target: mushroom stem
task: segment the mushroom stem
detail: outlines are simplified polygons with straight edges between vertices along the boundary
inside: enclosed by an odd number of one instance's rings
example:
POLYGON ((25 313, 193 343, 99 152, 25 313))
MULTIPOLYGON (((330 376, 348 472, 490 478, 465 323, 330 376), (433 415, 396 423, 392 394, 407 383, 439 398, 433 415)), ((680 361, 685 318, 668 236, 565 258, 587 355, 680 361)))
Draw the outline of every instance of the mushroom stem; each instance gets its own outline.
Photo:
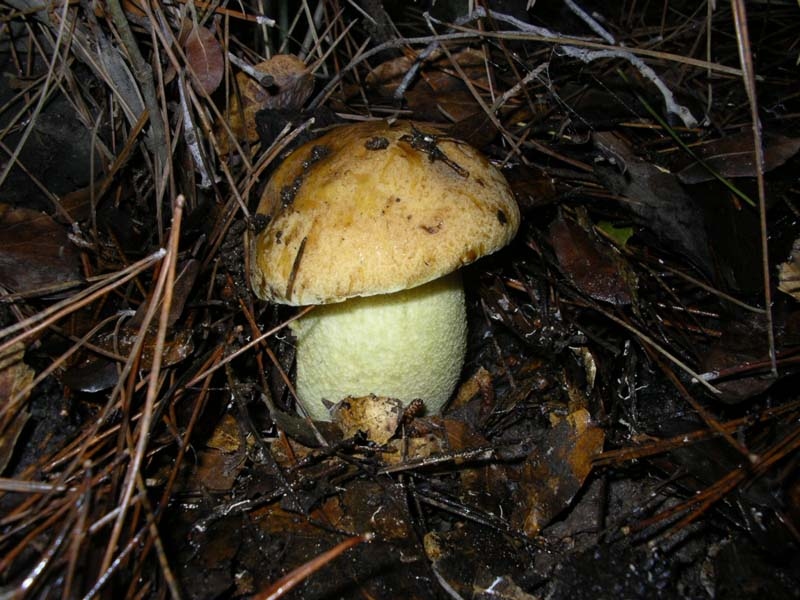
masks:
POLYGON ((314 420, 330 420, 329 407, 346 397, 373 394, 397 398, 407 404, 418 398, 423 400, 429 414, 438 414, 450 397, 458 381, 465 356, 467 331, 464 293, 460 274, 454 273, 418 287, 390 294, 353 298, 343 302, 318 307, 306 316, 292 323, 292 328, 297 338, 297 394, 305 409, 314 420))

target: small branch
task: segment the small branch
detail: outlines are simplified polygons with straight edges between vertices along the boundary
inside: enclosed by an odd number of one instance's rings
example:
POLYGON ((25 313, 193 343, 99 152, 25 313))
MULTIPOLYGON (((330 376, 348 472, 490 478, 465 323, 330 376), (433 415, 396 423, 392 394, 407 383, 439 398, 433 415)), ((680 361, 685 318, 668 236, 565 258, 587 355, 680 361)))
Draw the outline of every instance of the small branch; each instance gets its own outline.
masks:
POLYGON ((759 202, 759 215, 761 242, 764 296, 766 325, 772 376, 778 377, 772 307, 772 296, 770 272, 766 206, 766 194, 764 176, 764 157, 756 87, 756 80, 749 37, 745 4, 740 0, 731 0, 744 83, 749 101, 753 134, 754 154, 759 202))
MULTIPOLYGON (((667 111, 679 117, 687 127, 695 127, 697 122, 688 109, 676 102, 671 91, 651 68, 639 57, 631 51, 617 47, 592 51, 573 45, 559 44, 558 49, 566 55, 586 63, 603 58, 620 58, 626 60, 639 70, 641 74, 658 88, 664 98, 667 111)), ((512 16, 478 7, 472 14, 474 19, 488 17, 511 25, 522 31, 532 33, 554 41, 563 37, 547 29, 529 24, 512 16)), ((617 45, 614 38, 607 32, 593 19, 570 0, 565 0, 577 15, 589 24, 593 30, 603 32, 600 36, 609 44, 617 45)))
POLYGON ((208 189, 212 187, 212 179, 206 165, 200 145, 187 100, 185 90, 186 82, 183 73, 179 74, 178 83, 181 112, 185 132, 184 138, 189 149, 197 169, 201 176, 201 180, 198 186, 202 189, 208 189))
MULTIPOLYGON (((623 50, 619 50, 613 55, 629 61, 647 79, 656 86, 663 96, 667 112, 678 116, 687 128, 696 127, 698 123, 688 108, 677 103, 672 92, 649 65, 648 65, 639 57, 623 50)), ((609 44, 617 44, 615 38, 593 18, 572 0, 564 0, 565 4, 596 33, 609 44)), ((604 58, 608 54, 589 52, 575 48, 563 47, 568 56, 574 56, 586 62, 599 58, 604 58), (579 55, 586 55, 586 59, 579 55)))
POLYGON ((151 125, 151 130, 148 136, 149 148, 156 158, 156 169, 163 168, 167 163, 167 155, 166 134, 156 93, 152 69, 142 56, 127 19, 121 7, 119 0, 108 0, 107 7, 131 61, 134 76, 139 83, 151 125))

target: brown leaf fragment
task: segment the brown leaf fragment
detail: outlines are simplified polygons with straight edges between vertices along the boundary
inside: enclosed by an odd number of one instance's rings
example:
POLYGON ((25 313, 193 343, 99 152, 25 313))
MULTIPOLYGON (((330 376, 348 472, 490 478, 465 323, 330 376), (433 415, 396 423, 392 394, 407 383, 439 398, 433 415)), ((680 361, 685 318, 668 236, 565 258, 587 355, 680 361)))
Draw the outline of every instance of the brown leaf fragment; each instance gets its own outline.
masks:
POLYGON ((787 261, 778 265, 778 289, 783 292, 790 295, 796 300, 800 301, 800 237, 794 241, 791 254, 787 261))
POLYGON ((230 491, 246 462, 246 458, 244 452, 228 453, 213 449, 204 449, 197 452, 196 462, 193 466, 192 478, 189 482, 199 488, 221 492, 230 491))
POLYGON ((625 198, 624 207, 636 217, 636 222, 654 234, 667 250, 682 254, 707 276, 714 273, 714 263, 712 259, 701 206, 687 194, 676 175, 665 171, 637 156, 628 142, 619 135, 611 132, 598 132, 591 135, 593 143, 609 159, 606 164, 596 163, 595 167, 598 177, 610 191, 625 198))
MULTIPOLYGON (((313 75, 303 61, 293 55, 277 55, 252 67, 262 75, 263 80, 271 82, 266 87, 242 71, 236 74, 238 94, 231 94, 227 121, 237 140, 252 143, 259 139, 255 116, 257 112, 265 109, 278 110, 300 110, 315 88, 313 75)), ((218 136, 221 152, 226 153, 230 151, 227 135, 218 124, 218 136)))
POLYGON ((242 444, 242 438, 240 434, 240 429, 234 417, 229 414, 225 414, 213 430, 206 444, 209 447, 224 453, 234 453, 240 451, 242 444))
MULTIPOLYGON (((380 95, 387 97, 392 95, 416 62, 415 57, 401 56, 386 61, 373 69, 366 77, 366 83, 368 87, 377 91, 380 95)), ((463 87, 463 83, 453 70, 449 58, 440 50, 436 50, 425 60, 420 78, 428 82, 430 87, 441 90, 463 87), (446 70, 452 71, 446 74, 446 70)), ((485 63, 485 54, 479 49, 468 48, 459 52, 452 54, 452 60, 477 79, 486 80, 485 63)))
POLYGON ((525 571, 529 566, 511 540, 503 535, 488 535, 484 532, 480 532, 474 523, 453 528, 449 531, 436 531, 427 533, 423 539, 423 547, 426 555, 442 578, 450 585, 454 593, 448 597, 506 600, 532 600, 536 597, 524 592, 515 582, 525 578, 525 571))
MULTIPOLYGON (((768 361, 766 322, 763 316, 754 316, 744 319, 735 317, 720 324, 721 335, 702 357, 702 370, 708 374, 715 375, 743 366, 768 361)), ((714 398, 727 404, 737 404, 747 401, 769 389, 776 381, 770 374, 756 371, 715 379, 714 385, 721 393, 714 398)))
POLYGON ((288 54, 279 54, 257 65, 256 69, 270 76, 273 82, 265 89, 266 93, 263 97, 263 104, 261 108, 280 110, 299 110, 313 92, 314 82, 313 74, 301 59, 294 55, 288 54))
POLYGON ((188 35, 184 43, 184 52, 193 75, 192 83, 196 90, 210 94, 214 92, 220 84, 224 73, 225 61, 223 50, 213 32, 206 28, 195 25, 188 35))
MULTIPOLYGON (((453 135, 478 147, 482 146, 481 141, 490 140, 496 135, 497 131, 485 115, 461 76, 454 68, 450 58, 438 50, 425 60, 421 70, 404 94, 405 99, 417 119, 433 121, 451 120, 455 122, 453 135)), ((367 87, 384 97, 393 96, 409 71, 417 63, 413 57, 401 56, 378 65, 366 78, 367 87)), ((482 51, 469 48, 452 55, 452 62, 458 64, 467 78, 480 88, 489 88, 485 63, 485 56, 482 51)))
MULTIPOLYGON (((697 161, 678 172, 678 176, 682 183, 691 184, 714 180, 713 171, 727 178, 746 177, 756 177, 753 135, 751 129, 692 148, 705 165, 697 161)), ((794 138, 772 133, 765 133, 763 137, 764 153, 764 172, 768 172, 782 165, 800 151, 800 138, 794 138)))
MULTIPOLYGON (((181 315, 190 294, 193 289, 200 267, 200 262, 194 259, 191 259, 179 265, 179 270, 174 282, 168 320, 168 325, 173 326, 181 315)), ((134 329, 139 327, 143 321, 149 308, 149 303, 146 302, 141 304, 128 324, 128 327, 134 329)), ((162 298, 156 309, 160 312, 163 301, 162 298)))
POLYGON ((481 422, 495 407, 495 394, 491 374, 483 367, 479 367, 475 373, 458 388, 455 398, 448 404, 447 415, 459 413, 465 416, 467 421, 472 423, 481 422))
POLYGON ((383 540, 407 540, 412 533, 411 520, 399 486, 391 486, 381 482, 361 480, 350 483, 340 494, 338 507, 341 512, 341 519, 336 525, 348 531, 361 532, 372 531, 383 540))
POLYGON ((466 120, 480 111, 480 107, 475 100, 469 90, 456 88, 440 90, 432 87, 426 82, 417 85, 406 93, 405 97, 411 110, 417 118, 437 121, 442 119, 442 113, 458 122, 466 120))
POLYGON ((55 290, 67 284, 82 281, 81 265, 78 252, 68 238, 66 229, 57 223, 49 216, 34 210, 12 207, 6 204, 0 204, 0 283, 4 288, 17 293, 47 288, 55 290))
POLYGON ((592 237, 583 229, 559 216, 551 225, 549 230, 550 240, 562 270, 578 289, 592 298, 616 305, 626 305, 632 302, 632 294, 631 287, 623 271, 623 265, 621 257, 614 255, 612 250, 608 248, 592 237))
MULTIPOLYGON (((73 389, 93 393, 107 389, 116 384, 118 371, 113 361, 103 356, 88 353, 65 372, 62 379, 64 383, 73 389)), ((186 359, 194 350, 194 343, 191 329, 177 329, 173 328, 165 339, 162 352, 162 366, 167 367, 186 359)), ((109 352, 129 357, 138 336, 138 329, 125 327, 118 332, 98 335, 93 343, 109 352)), ((152 366, 156 345, 156 337, 155 330, 149 330, 145 336, 139 366, 141 370, 149 370, 152 366)))
POLYGON ((533 166, 521 165, 504 172, 523 212, 528 210, 555 203, 559 197, 556 187, 556 181, 554 177, 543 170, 533 166))
POLYGON ((354 437, 359 431, 366 434, 368 439, 380 445, 387 443, 396 432, 403 416, 403 403, 398 399, 370 395, 362 397, 348 397, 337 404, 331 411, 333 420, 343 431, 345 438, 354 437))
MULTIPOLYGON (((9 407, 9 403, 33 381, 34 371, 23 362, 24 346, 19 342, 7 350, 0 358, 0 408, 4 413, 9 407)), ((4 426, 0 432, 0 474, 5 470, 15 449, 18 438, 31 414, 24 408, 15 411, 14 416, 8 421, 4 421, 4 426)), ((27 393, 17 400, 17 406, 27 398, 27 393)))
POLYGON ((529 536, 535 536, 568 505, 580 489, 591 470, 593 457, 603 451, 604 431, 593 423, 587 410, 579 409, 558 421, 526 459, 521 471, 521 478, 513 504, 515 508, 511 518, 512 524, 529 536))
POLYGON ((248 447, 255 445, 252 440, 241 435, 240 428, 235 418, 230 414, 225 414, 215 428, 205 447, 197 449, 198 461, 196 465, 195 476, 203 487, 224 490, 229 490, 245 464, 248 447))
MULTIPOLYGON (((173 328, 167 335, 164 343, 161 361, 164 367, 173 365, 187 358, 194 351, 193 332, 189 329, 183 329, 173 328)), ((138 330, 125 328, 119 335, 111 334, 98 336, 97 344, 110 350, 117 349, 124 357, 129 355, 138 336, 138 330)), ((145 335, 140 366, 144 370, 149 370, 152 366, 154 356, 156 348, 156 330, 150 330, 145 335)))
MULTIPOLYGON (((378 65, 367 74, 365 81, 368 87, 376 90, 383 96, 390 96, 397 87, 402 79, 415 63, 414 58, 404 55, 386 61, 378 65)), ((438 54, 434 51, 434 55, 438 54)))
POLYGON ((448 129, 449 136, 463 141, 476 148, 483 148, 489 145, 498 135, 498 130, 495 125, 482 110, 477 110, 464 118, 452 124, 448 129))

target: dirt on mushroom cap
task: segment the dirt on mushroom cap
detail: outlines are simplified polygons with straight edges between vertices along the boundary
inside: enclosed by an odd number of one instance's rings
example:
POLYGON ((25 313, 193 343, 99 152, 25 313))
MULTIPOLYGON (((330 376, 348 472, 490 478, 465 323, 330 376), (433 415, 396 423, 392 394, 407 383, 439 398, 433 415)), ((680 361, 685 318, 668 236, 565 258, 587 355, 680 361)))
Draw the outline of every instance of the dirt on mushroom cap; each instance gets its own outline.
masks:
POLYGON ((485 157, 465 143, 436 136, 431 130, 405 121, 390 125, 382 121, 341 126, 294 151, 276 171, 266 188, 257 212, 271 216, 268 226, 257 234, 251 246, 253 288, 260 297, 289 305, 325 304, 353 297, 390 293, 424 284, 505 246, 513 237, 519 225, 519 210, 504 177, 485 157))

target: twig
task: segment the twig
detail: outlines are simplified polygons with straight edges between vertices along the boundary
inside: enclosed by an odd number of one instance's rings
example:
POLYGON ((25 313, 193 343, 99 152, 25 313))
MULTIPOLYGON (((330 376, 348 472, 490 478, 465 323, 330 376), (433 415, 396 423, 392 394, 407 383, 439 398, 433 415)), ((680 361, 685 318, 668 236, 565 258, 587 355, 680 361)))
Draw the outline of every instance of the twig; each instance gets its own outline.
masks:
MULTIPOLYGON (((559 45, 558 49, 566 55, 586 63, 603 58, 620 58, 626 60, 658 88, 664 99, 667 111, 679 117, 687 128, 697 127, 697 121, 686 107, 677 103, 672 92, 658 76, 652 68, 639 57, 627 49, 619 47, 614 37, 608 32, 594 19, 584 11, 572 0, 564 0, 568 7, 596 33, 610 45, 618 46, 615 48, 593 51, 571 45, 559 45)), ((478 8, 475 12, 490 16, 495 19, 513 25, 523 31, 529 31, 542 35, 558 36, 548 30, 540 27, 536 27, 508 15, 494 11, 478 8)))
POLYGON ((141 86, 141 91, 149 116, 151 127, 149 138, 150 142, 150 149, 157 161, 156 166, 156 173, 167 165, 167 149, 166 142, 167 138, 156 93, 152 69, 141 54, 127 19, 121 7, 119 0, 108 0, 107 7, 131 61, 134 76, 141 86))
MULTIPOLYGON (((36 106, 24 132, 16 146, 12 155, 6 163, 0 175, 0 187, 3 184, 12 168, 16 163, 18 157, 28 138, 32 132, 36 124, 37 117, 43 108, 46 100, 49 97, 48 90, 53 81, 56 65, 59 61, 59 50, 63 43, 66 30, 67 21, 67 13, 69 6, 69 2, 64 2, 64 10, 59 27, 54 51, 48 69, 46 78, 42 86, 41 92, 36 106)), ((69 49, 69 44, 65 44, 67 49, 69 49)))
MULTIPOLYGON (((208 171, 198 139, 187 101, 185 88, 186 82, 183 73, 179 73, 178 79, 178 83, 181 112, 184 128, 184 138, 188 147, 196 167, 201 176, 201 180, 197 185, 202 189, 208 189, 212 187, 212 178, 208 171)), ((219 180, 215 176, 214 181, 219 180)))
POLYGON ((367 533, 349 538, 297 568, 293 570, 263 591, 253 597, 257 600, 275 600, 283 596, 300 583, 341 554, 354 546, 373 539, 374 534, 367 533))
POLYGON ((771 295, 771 285, 766 208, 764 173, 764 160, 760 120, 758 112, 758 102, 755 81, 755 75, 749 38, 745 5, 742 0, 731 0, 744 83, 749 101, 753 134, 754 153, 759 203, 759 214, 761 241, 765 313, 767 335, 772 373, 773 377, 778 378, 771 295))
POLYGON ((94 285, 78 293, 73 297, 64 300, 24 320, 0 330, 0 338, 11 335, 26 328, 26 331, 7 341, 0 344, 0 352, 57 321, 63 317, 79 309, 133 278, 152 264, 163 258, 165 251, 160 249, 147 257, 118 272, 113 273, 94 285))
POLYGON ((143 320, 142 329, 149 325, 159 304, 159 298, 163 297, 151 369, 148 375, 148 384, 145 402, 139 426, 139 436, 137 445, 129 465, 123 492, 119 503, 122 509, 115 522, 101 567, 101 571, 106 571, 110 566, 122 528, 130 501, 136 486, 136 480, 144 458, 145 451, 149 438, 151 421, 158 388, 164 343, 168 326, 175 272, 178 256, 178 245, 184 201, 183 196, 178 196, 175 203, 168 250, 146 314, 143 320))
MULTIPOLYGON (((484 39, 498 39, 547 42, 552 44, 569 45, 616 52, 621 51, 638 56, 643 56, 680 63, 729 75, 741 76, 741 70, 716 63, 679 55, 639 48, 627 48, 623 50, 618 47, 579 38, 552 34, 543 35, 526 31, 482 31, 451 25, 457 31, 453 33, 390 40, 367 51, 356 55, 348 64, 341 68, 309 105, 310 110, 319 107, 345 75, 366 60, 388 49, 446 41, 484 39)), ((513 19, 526 26, 534 27, 517 20, 513 19)), ((432 22, 441 23, 437 19, 432 22)))
POLYGON ((213 366, 203 371, 186 384, 186 388, 196 384, 209 374, 212 373, 245 352, 256 346, 264 340, 286 327, 291 322, 303 316, 312 310, 314 306, 308 306, 290 318, 259 336, 229 355, 213 366))

